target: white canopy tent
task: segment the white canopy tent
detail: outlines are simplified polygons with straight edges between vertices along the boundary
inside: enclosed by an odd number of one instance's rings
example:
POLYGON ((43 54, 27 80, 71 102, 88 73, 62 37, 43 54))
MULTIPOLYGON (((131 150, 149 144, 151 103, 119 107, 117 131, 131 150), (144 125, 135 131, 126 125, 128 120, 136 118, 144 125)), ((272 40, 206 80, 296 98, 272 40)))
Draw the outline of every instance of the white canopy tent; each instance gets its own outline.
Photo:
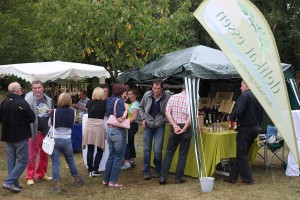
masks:
POLYGON ((110 76, 109 72, 103 67, 99 66, 85 64, 68 62, 57 61, 49 62, 26 63, 20 64, 0 65, 0 76, 14 75, 26 80, 27 81, 31 82, 35 80, 39 80, 43 82, 60 79, 70 78, 74 79, 78 79, 88 77, 104 77, 109 78, 110 76))

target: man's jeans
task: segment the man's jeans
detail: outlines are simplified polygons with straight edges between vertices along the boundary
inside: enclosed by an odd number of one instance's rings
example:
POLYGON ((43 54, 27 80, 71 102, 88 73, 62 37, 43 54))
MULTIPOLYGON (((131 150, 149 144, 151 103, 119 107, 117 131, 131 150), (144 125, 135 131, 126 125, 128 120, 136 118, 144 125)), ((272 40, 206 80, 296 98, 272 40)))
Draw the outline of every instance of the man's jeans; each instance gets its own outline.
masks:
POLYGON ((162 154, 162 150, 164 138, 165 125, 163 125, 157 128, 149 128, 147 125, 145 130, 144 131, 144 136, 143 140, 144 144, 144 171, 143 169, 144 174, 146 174, 150 173, 150 159, 151 158, 152 142, 154 137, 154 142, 153 146, 154 152, 154 161, 155 171, 159 173, 161 172, 162 154))
MULTIPOLYGON (((168 174, 172 161, 175 152, 178 146, 180 145, 179 153, 176 171, 175 174, 175 180, 181 180, 183 175, 184 175, 184 171, 186 164, 187 155, 190 147, 191 137, 192 139, 192 132, 190 127, 186 132, 178 135, 174 133, 174 131, 173 127, 171 127, 171 131, 169 136, 168 143, 166 151, 166 155, 165 155, 162 167, 161 175, 166 179, 167 179, 168 174)), ((184 125, 178 125, 182 128, 183 128, 184 125)))
POLYGON ((68 165, 71 175, 72 176, 78 176, 78 172, 74 158, 73 153, 73 151, 71 139, 67 139, 55 138, 55 145, 54 150, 51 156, 52 162, 52 171, 53 179, 56 183, 56 181, 60 181, 60 152, 63 154, 66 161, 68 165))
POLYGON ((26 168, 26 167, 28 163, 29 152, 28 147, 28 143, 27 139, 16 143, 6 143, 7 160, 8 168, 8 176, 4 183, 4 184, 9 185, 15 184, 13 185, 18 186, 19 186, 19 184, 18 180, 26 168), (18 160, 18 162, 15 161, 18 160))
POLYGON ((45 139, 46 134, 42 134, 38 132, 36 135, 36 136, 33 141, 30 139, 28 139, 29 147, 29 160, 27 168, 27 175, 26 179, 34 179, 35 176, 35 174, 37 179, 41 179, 46 175, 48 164, 48 154, 46 154, 42 149, 42 145, 44 137, 45 139), (38 153, 39 155, 39 159, 38 164, 36 169, 36 159, 38 153))
POLYGON ((120 170, 122 163, 123 158, 126 150, 127 145, 126 140, 126 131, 125 129, 116 127, 114 128, 107 127, 106 134, 106 138, 108 143, 109 155, 106 163, 104 175, 104 180, 105 182, 109 182, 116 183, 120 170))

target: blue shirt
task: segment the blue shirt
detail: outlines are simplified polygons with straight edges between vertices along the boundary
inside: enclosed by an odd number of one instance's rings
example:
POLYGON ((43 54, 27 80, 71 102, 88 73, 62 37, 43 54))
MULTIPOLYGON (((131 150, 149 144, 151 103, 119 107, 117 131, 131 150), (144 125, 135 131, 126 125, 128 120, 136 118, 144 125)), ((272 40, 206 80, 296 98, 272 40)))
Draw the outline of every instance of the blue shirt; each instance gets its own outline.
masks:
POLYGON ((106 114, 109 118, 109 116, 114 114, 114 104, 117 99, 119 99, 116 106, 116 118, 122 117, 124 113, 125 109, 124 103, 123 99, 119 96, 112 95, 112 96, 107 99, 106 108, 106 114))
POLYGON ((159 113, 160 115, 160 108, 161 96, 159 100, 156 100, 152 95, 152 103, 151 108, 149 112, 149 113, 153 118, 154 120, 159 113))

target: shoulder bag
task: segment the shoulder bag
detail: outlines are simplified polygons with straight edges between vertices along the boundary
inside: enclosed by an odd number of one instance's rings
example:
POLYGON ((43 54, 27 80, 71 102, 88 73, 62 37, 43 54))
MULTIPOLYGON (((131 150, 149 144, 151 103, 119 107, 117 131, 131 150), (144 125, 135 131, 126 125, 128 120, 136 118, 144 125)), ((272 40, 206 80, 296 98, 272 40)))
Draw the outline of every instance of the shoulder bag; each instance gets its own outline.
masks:
POLYGON ((46 136, 43 140, 42 147, 43 151, 49 155, 52 155, 54 149, 55 143, 54 139, 55 125, 55 109, 54 111, 53 120, 53 124, 50 128, 47 135, 46 136))
POLYGON ((128 129, 130 129, 130 123, 129 119, 125 119, 123 122, 119 122, 116 117, 116 106, 119 99, 117 99, 114 104, 114 111, 113 115, 110 115, 107 121, 107 124, 113 125, 117 127, 128 129))

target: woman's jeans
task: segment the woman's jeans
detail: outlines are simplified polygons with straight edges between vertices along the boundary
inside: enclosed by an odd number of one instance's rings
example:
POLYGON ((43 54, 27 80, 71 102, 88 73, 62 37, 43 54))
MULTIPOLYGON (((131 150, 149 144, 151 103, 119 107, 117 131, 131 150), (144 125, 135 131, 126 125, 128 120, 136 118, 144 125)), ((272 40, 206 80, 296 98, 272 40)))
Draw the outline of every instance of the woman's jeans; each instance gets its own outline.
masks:
POLYGON ((106 163, 104 175, 104 180, 105 182, 109 182, 116 183, 120 170, 122 164, 123 156, 124 156, 127 144, 126 143, 126 129, 115 127, 113 128, 107 127, 106 135, 107 143, 108 141, 109 155, 106 163))
POLYGON ((102 149, 97 146, 97 151, 94 159, 94 153, 95 145, 86 145, 88 146, 87 159, 88 168, 88 172, 98 171, 101 159, 102 159, 103 151, 102 149))
POLYGON ((64 156, 66 161, 69 167, 71 175, 74 177, 74 176, 78 176, 78 172, 74 158, 73 154, 73 150, 72 146, 71 139, 67 139, 55 138, 55 145, 54 150, 51 156, 52 162, 52 171, 53 179, 55 182, 60 181, 60 151, 64 156))
POLYGON ((128 159, 136 158, 136 152, 135 148, 134 137, 138 130, 138 123, 134 122, 132 124, 131 122, 130 129, 128 131, 128 139, 127 146, 125 154, 125 160, 130 160, 128 159))

